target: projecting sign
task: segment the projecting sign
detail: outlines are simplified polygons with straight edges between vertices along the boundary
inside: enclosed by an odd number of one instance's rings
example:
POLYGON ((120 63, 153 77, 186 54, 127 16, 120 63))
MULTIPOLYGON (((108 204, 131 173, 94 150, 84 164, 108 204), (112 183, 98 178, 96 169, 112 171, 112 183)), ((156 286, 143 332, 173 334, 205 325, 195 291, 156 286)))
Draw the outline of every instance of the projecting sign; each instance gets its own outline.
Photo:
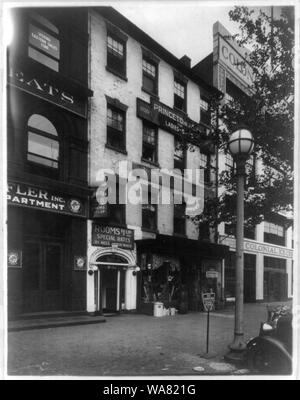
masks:
POLYGON ((246 84, 247 86, 251 86, 253 83, 253 79, 252 72, 251 68, 249 64, 242 55, 237 52, 233 46, 232 46, 219 35, 219 59, 226 67, 230 69, 230 71, 246 84))
POLYGON ((59 59, 60 55, 60 44, 58 39, 47 33, 43 30, 31 24, 29 26, 29 43, 39 49, 47 53, 53 57, 57 59, 59 59))
POLYGON ((31 186, 9 182, 8 184, 7 201, 8 205, 12 205, 37 209, 75 216, 86 216, 86 210, 82 201, 77 198, 51 192, 47 190, 31 186))
POLYGON ((94 223, 92 226, 92 246, 114 247, 116 246, 123 249, 132 250, 134 249, 134 230, 120 227, 96 224, 94 223))

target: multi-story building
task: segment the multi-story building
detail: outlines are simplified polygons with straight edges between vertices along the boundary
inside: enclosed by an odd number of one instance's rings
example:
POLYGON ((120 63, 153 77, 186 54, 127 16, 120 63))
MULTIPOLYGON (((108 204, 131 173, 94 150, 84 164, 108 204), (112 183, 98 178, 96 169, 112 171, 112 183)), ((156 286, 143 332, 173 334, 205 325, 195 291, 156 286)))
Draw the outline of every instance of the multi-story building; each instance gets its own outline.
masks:
POLYGON ((61 310, 86 311, 86 277, 87 225, 89 193, 87 180, 88 152, 87 127, 87 104, 92 92, 88 86, 88 11, 82 8, 16 8, 11 10, 14 29, 13 40, 8 48, 7 69, 7 112, 8 214, 8 313, 11 318, 21 314, 61 310))
MULTIPOLYGON (((293 292, 293 249, 292 226, 286 216, 275 213, 271 221, 264 221, 252 229, 244 229, 244 239, 244 298, 246 302, 257 301, 270 301, 285 300, 292 297, 293 292)), ((237 44, 230 33, 217 21, 213 28, 213 52, 195 66, 193 71, 203 77, 207 82, 212 84, 224 94, 224 102, 239 98, 243 94, 249 94, 252 78, 251 66, 247 60, 247 50, 237 44)), ((219 225, 220 243, 230 246, 230 253, 225 262, 225 296, 234 297, 235 265, 235 235, 231 226, 224 223, 219 225)), ((219 152, 219 171, 232 170, 233 166, 233 160, 229 153, 219 152)), ((264 167, 261 162, 253 154, 246 164, 247 172, 262 172, 264 167)), ((225 190, 219 187, 219 191, 225 190)))
MULTIPOLYGON (((147 187, 147 180, 154 169, 163 170, 204 169, 205 196, 216 196, 216 155, 214 147, 210 145, 209 134, 210 119, 208 103, 211 97, 219 94, 218 90, 194 73, 188 57, 177 58, 110 6, 90 8, 89 19, 90 53, 89 86, 95 91, 90 103, 89 136, 90 144, 89 167, 89 184, 96 192, 105 179, 116 176, 116 193, 123 193, 126 182, 123 177, 138 168, 141 186, 148 191, 151 187, 161 193, 165 184, 160 182, 147 187), (186 147, 178 144, 183 139, 182 130, 195 129, 202 138, 200 146, 186 147)), ((214 242, 215 235, 186 217, 186 204, 135 204, 131 203, 101 205, 93 198, 87 229, 89 272, 87 276, 87 308, 89 312, 131 310, 149 311, 153 301, 161 300, 185 303, 186 308, 197 310, 201 308, 201 294, 212 289, 220 301, 223 297, 224 279, 222 266, 229 247, 214 242)), ((201 182, 194 182, 191 198, 195 195, 194 190, 201 182)), ((176 192, 177 186, 173 183, 171 196, 176 192)))

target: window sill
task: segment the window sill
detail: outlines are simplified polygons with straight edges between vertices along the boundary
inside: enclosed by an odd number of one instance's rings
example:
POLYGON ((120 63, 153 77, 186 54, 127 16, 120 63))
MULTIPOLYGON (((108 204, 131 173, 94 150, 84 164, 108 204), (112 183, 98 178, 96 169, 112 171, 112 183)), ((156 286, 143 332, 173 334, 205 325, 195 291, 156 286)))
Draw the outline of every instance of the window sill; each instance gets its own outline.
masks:
POLYGON ((178 112, 182 112, 180 113, 184 114, 185 117, 188 117, 187 111, 185 110, 180 109, 174 106, 173 105, 173 109, 178 112))
POLYGON ((128 80, 126 76, 120 73, 112 68, 108 66, 106 66, 106 70, 111 73, 117 76, 123 80, 127 82, 128 80))
POLYGON ((148 164, 152 166, 154 166, 160 168, 160 166, 158 162, 153 162, 143 158, 141 158, 141 162, 147 163, 148 164))
POLYGON ((126 155, 128 154, 126 150, 124 149, 117 148, 108 144, 107 142, 105 145, 105 147, 116 152, 121 153, 126 155))
POLYGON ((153 92, 142 86, 141 89, 143 91, 148 94, 154 98, 159 101, 159 97, 158 94, 153 92))
POLYGON ((145 227, 141 227, 142 232, 144 232, 157 234, 160 232, 156 229, 150 229, 145 227))
POLYGON ((173 232, 173 236, 176 237, 186 239, 187 237, 187 235, 185 234, 173 232))

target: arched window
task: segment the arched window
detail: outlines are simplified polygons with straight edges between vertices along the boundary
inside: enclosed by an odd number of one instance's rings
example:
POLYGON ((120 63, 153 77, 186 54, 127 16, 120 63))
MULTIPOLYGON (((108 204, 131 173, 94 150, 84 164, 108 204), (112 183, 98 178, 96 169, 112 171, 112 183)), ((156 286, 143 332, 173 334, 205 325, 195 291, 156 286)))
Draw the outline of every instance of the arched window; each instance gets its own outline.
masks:
POLYGON ((41 115, 37 114, 34 114, 29 118, 27 127, 28 131, 28 143, 27 160, 36 163, 41 164, 47 167, 58 169, 59 165, 59 147, 58 134, 55 127, 48 119, 41 115))

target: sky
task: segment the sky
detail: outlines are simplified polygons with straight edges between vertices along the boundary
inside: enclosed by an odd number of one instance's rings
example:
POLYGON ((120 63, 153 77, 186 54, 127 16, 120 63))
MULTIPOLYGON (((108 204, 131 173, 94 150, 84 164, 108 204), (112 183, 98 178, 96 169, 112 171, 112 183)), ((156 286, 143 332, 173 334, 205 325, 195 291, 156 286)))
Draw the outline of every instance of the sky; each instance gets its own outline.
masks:
POLYGON ((213 25, 216 21, 220 21, 232 34, 238 33, 238 25, 230 20, 227 12, 233 7, 224 7, 206 4, 200 1, 165 1, 161 2, 155 1, 137 1, 135 2, 123 2, 113 3, 113 7, 135 24, 177 57, 181 58, 184 54, 191 58, 192 66, 208 55, 213 49, 213 25))

